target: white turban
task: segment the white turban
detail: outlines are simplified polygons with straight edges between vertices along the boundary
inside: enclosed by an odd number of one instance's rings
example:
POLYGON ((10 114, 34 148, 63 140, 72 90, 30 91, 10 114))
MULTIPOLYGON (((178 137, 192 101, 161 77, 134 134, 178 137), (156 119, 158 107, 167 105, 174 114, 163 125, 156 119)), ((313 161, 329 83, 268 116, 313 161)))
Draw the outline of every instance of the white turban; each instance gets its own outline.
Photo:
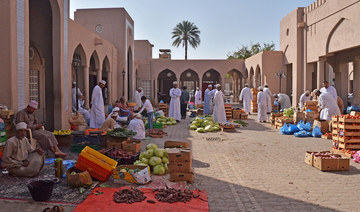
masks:
POLYGON ((138 88, 139 90, 143 90, 143 88, 141 87, 138 88))
POLYGON ((37 109, 38 107, 38 102, 34 100, 31 100, 28 105, 29 106, 32 108, 37 109))
POLYGON ((117 117, 118 115, 118 113, 117 112, 113 112, 111 115, 111 117, 117 117))
POLYGON ((16 130, 20 130, 27 129, 27 126, 25 122, 19 122, 16 126, 16 130))
POLYGON ((106 81, 105 80, 101 80, 100 83, 104 85, 106 85, 106 81))
POLYGON ((218 88, 222 86, 220 84, 216 84, 216 88, 218 88))
POLYGON ((74 81, 71 83, 74 85, 76 85, 76 82, 74 81))
POLYGON ((174 80, 173 85, 177 85, 178 83, 179 82, 175 81, 174 80))
POLYGON ((315 94, 321 90, 318 89, 314 89, 313 92, 315 94))
POLYGON ((135 116, 134 117, 138 118, 139 119, 143 118, 142 117, 142 115, 138 113, 137 113, 133 115, 135 116))
POLYGON ((113 112, 120 111, 120 108, 118 107, 114 107, 112 111, 113 112))
POLYGON ((213 87, 210 83, 208 86, 208 88, 212 88, 213 87))

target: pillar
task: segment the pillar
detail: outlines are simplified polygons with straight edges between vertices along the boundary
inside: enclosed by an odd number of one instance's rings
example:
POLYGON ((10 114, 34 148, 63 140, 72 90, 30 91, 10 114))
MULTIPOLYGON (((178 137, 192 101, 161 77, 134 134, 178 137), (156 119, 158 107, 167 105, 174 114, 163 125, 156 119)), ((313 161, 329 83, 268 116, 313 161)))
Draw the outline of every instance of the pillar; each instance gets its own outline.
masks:
POLYGON ((83 66, 84 72, 84 82, 85 90, 84 88, 85 96, 85 107, 88 108, 89 108, 90 95, 91 95, 89 88, 89 71, 90 71, 88 66, 83 66))
POLYGON ((353 75, 353 95, 354 93, 353 101, 352 105, 355 106, 360 106, 360 57, 357 57, 354 62, 353 64, 354 68, 353 75))
POLYGON ((315 70, 315 68, 314 63, 307 63, 306 66, 306 68, 304 72, 304 90, 307 90, 312 91, 312 81, 316 79, 312 79, 312 74, 315 70))
POLYGON ((102 79, 102 73, 101 69, 96 69, 97 77, 97 83, 101 81, 102 79))
POLYGON ((324 80, 325 65, 325 61, 324 59, 320 59, 317 63, 317 87, 319 90, 322 86, 322 84, 324 80))
POLYGON ((336 64, 336 65, 333 70, 335 75, 335 86, 337 93, 338 96, 344 101, 344 105, 347 105, 348 93, 348 72, 349 66, 348 68, 348 63, 343 63, 339 64, 336 64))

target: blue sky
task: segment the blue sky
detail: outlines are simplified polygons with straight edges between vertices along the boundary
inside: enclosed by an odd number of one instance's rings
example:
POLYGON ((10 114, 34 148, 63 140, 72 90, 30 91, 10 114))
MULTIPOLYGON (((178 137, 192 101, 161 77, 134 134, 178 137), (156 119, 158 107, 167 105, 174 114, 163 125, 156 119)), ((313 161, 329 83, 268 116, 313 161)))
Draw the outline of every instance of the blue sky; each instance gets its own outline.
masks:
POLYGON ((158 58, 158 50, 164 48, 170 48, 172 51, 172 59, 184 59, 184 49, 181 47, 177 48, 172 46, 171 33, 176 24, 184 20, 188 20, 195 23, 201 31, 200 37, 201 43, 197 50, 189 49, 188 54, 188 59, 225 59, 228 52, 235 50, 242 45, 259 42, 264 42, 269 43, 273 41, 276 45, 277 50, 279 47, 279 34, 280 20, 290 12, 299 7, 306 7, 315 0, 182 0, 180 1, 170 0, 70 0, 71 12, 71 18, 73 18, 73 13, 76 9, 89 8, 124 7, 133 19, 135 23, 135 39, 141 40, 145 39, 154 44, 153 53, 154 58, 158 58))

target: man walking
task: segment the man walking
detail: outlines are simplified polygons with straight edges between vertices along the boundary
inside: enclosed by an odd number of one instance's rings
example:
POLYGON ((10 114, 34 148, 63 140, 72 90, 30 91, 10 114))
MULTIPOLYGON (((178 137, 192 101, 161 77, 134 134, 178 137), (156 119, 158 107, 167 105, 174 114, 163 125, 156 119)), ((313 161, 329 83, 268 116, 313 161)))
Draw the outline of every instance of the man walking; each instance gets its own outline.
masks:
POLYGON ((102 88, 104 88, 107 81, 101 80, 98 85, 95 86, 93 90, 91 102, 90 121, 90 128, 101 128, 101 127, 105 121, 104 102, 102 92, 102 88))
POLYGON ((272 111, 272 103, 271 99, 272 97, 272 93, 270 89, 268 88, 268 84, 265 84, 264 87, 263 91, 268 95, 267 102, 267 112, 269 115, 272 111))
POLYGON ((216 85, 216 90, 213 101, 214 105, 214 107, 213 118, 215 122, 222 123, 226 122, 226 116, 224 104, 224 95, 222 91, 221 90, 221 85, 219 84, 216 85))
POLYGON ((183 91, 182 89, 180 98, 181 110, 181 119, 185 119, 186 118, 186 114, 187 106, 189 99, 190 99, 188 91, 186 89, 188 88, 185 86, 183 86, 183 91))
POLYGON ((169 90, 171 91, 169 93, 171 98, 170 102, 169 111, 169 117, 173 117, 178 122, 180 122, 181 118, 180 103, 181 90, 178 88, 178 84, 175 80, 175 82, 173 82, 173 88, 169 90))
POLYGON ((199 87, 196 88, 195 97, 195 101, 194 99, 195 106, 201 104, 202 103, 201 99, 202 93, 200 89, 199 88, 199 87))
POLYGON ((210 84, 209 84, 207 89, 205 90, 204 95, 204 112, 203 110, 204 115, 211 115, 212 113, 211 105, 209 104, 211 104, 211 100, 208 94, 210 93, 210 92, 213 88, 214 87, 210 84))
POLYGON ((243 107, 245 112, 249 114, 250 114, 251 110, 251 102, 253 99, 253 95, 250 88, 249 88, 248 84, 245 84, 245 86, 242 90, 239 97, 240 101, 243 101, 243 107))
POLYGON ((268 94, 264 92, 262 87, 259 88, 259 93, 257 95, 258 113, 258 121, 261 122, 266 122, 267 118, 267 112, 268 94))

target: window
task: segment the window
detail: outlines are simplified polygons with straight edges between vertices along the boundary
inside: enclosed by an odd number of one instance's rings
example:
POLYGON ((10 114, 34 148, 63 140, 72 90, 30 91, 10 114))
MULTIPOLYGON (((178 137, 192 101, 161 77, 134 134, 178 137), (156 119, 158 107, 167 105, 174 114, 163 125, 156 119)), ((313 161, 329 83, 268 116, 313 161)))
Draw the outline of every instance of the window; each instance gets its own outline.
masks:
POLYGON ((147 97, 147 98, 151 98, 152 94, 151 96, 152 92, 152 81, 150 80, 144 80, 142 81, 143 95, 147 97))
POLYGON ((39 75, 39 71, 37 70, 30 70, 29 75, 29 98, 30 100, 34 100, 38 102, 40 106, 40 94, 39 75))
POLYGON ((287 27, 286 34, 288 37, 289 35, 289 29, 287 27))

